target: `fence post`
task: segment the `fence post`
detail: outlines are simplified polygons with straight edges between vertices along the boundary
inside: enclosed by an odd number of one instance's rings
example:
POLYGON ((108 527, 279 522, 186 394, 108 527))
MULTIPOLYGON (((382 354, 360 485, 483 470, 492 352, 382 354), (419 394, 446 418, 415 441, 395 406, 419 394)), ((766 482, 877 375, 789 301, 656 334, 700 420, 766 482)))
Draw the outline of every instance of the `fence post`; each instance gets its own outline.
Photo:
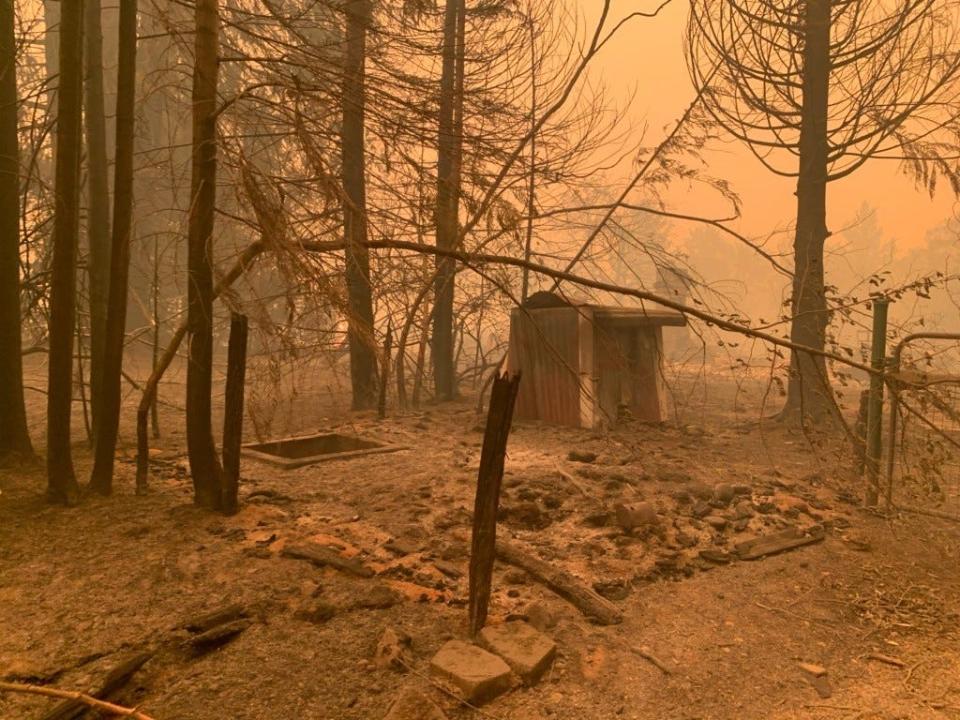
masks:
POLYGON ((469 621, 471 638, 484 627, 487 615, 496 549, 497 516, 507 443, 511 428, 513 412, 521 375, 509 376, 505 373, 494 377, 486 427, 479 467, 473 521, 471 551, 469 570, 469 621))
MULTIPOLYGON (((884 376, 879 374, 870 374, 870 395, 868 407, 867 422, 866 475, 867 475, 866 505, 874 506, 878 503, 879 487, 879 471, 882 452, 882 424, 884 385, 884 376)), ((873 321, 871 359, 871 368, 882 372, 885 368, 887 319, 889 302, 888 298, 874 298, 873 303, 873 321)))

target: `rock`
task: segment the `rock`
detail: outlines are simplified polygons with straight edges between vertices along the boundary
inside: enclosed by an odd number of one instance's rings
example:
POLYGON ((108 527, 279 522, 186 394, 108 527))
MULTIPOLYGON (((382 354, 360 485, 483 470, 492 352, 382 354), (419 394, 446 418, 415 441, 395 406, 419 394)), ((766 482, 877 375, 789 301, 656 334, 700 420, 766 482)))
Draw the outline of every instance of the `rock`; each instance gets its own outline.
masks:
POLYGON ((594 528, 607 527, 610 523, 612 514, 609 511, 605 510, 596 510, 586 515, 583 520, 584 524, 594 528))
POLYGON ((706 484, 701 482, 692 482, 687 488, 687 489, 691 496, 700 500, 709 500, 713 498, 714 492, 712 488, 706 484))
POLYGON ((755 504, 755 509, 758 513, 765 514, 769 514, 774 513, 777 509, 776 504, 770 501, 764 501, 755 504))
POLYGON ((417 552, 417 548, 414 544, 401 539, 393 538, 395 539, 388 540, 384 545, 384 549, 393 554, 399 556, 404 556, 416 553, 417 552))
POLYGON ((402 631, 387 627, 381 635, 374 652, 374 662, 376 666, 383 668, 391 668, 401 670, 405 670, 410 661, 410 651, 411 637, 402 631))
POLYGON ((748 519, 754 516, 755 512, 750 501, 746 500, 742 500, 734 506, 735 519, 739 520, 748 519))
POLYGON ((393 589, 384 585, 374 585, 367 594, 356 601, 352 607, 363 609, 386 609, 394 606, 402 602, 403 597, 400 593, 393 589))
POLYGON ((526 608, 525 615, 529 624, 539 631, 544 632, 555 627, 558 621, 556 616, 543 602, 533 602, 526 608))
POLYGON ((701 501, 698 501, 693 507, 691 511, 692 515, 697 518, 700 519, 704 518, 712 513, 713 509, 709 503, 701 501))
POLYGON ((517 568, 510 568, 504 572, 503 578, 506 583, 513 585, 524 585, 528 583, 529 579, 527 574, 524 570, 517 568))
POLYGON ((599 594, 609 600, 614 601, 620 601, 624 600, 629 596, 631 589, 629 582, 623 579, 617 579, 615 580, 596 581, 592 585, 593 589, 599 594))
POLYGON ((337 611, 336 607, 330 603, 319 599, 311 598, 304 601, 294 615, 294 617, 300 620, 317 624, 325 622, 333 618, 337 611))
POLYGON ((552 520, 546 510, 538 502, 522 501, 513 505, 501 507, 500 516, 508 523, 526 529, 540 530, 550 526, 552 520))
POLYGON ((625 504, 621 503, 614 506, 614 511, 617 524, 627 533, 631 532, 634 528, 653 525, 657 524, 658 520, 656 509, 652 503, 648 502, 639 502, 632 504, 625 504))
POLYGON ((431 671, 435 675, 449 682, 458 689, 466 701, 475 704, 491 700, 509 689, 511 684, 511 669, 501 658, 467 642, 456 640, 450 640, 442 646, 430 662, 431 671))
POLYGON ((552 663, 556 654, 556 645, 551 639, 523 621, 485 627, 479 634, 479 642, 489 650, 503 658, 513 671, 528 685, 536 683, 552 663))
POLYGON ((717 515, 710 515, 704 518, 704 521, 713 528, 718 531, 723 531, 727 527, 728 523, 727 519, 717 515))
POLYGON ((443 560, 435 560, 433 563, 437 570, 448 577, 455 580, 463 577, 464 573, 457 565, 443 560))
POLYGON ((396 698, 383 720, 447 720, 447 716, 443 712, 436 704, 420 691, 414 688, 406 688, 396 698))
POLYGON ((571 450, 567 456, 568 460, 583 463, 591 463, 595 462, 598 456, 594 452, 578 450, 571 450))
POLYGON ((829 699, 832 695, 832 688, 828 679, 826 676, 820 676, 810 679, 811 684, 814 688, 821 699, 829 699))
POLYGON ((752 496, 752 487, 748 484, 735 484, 732 486, 735 496, 752 496))
POLYGON ((687 490, 683 488, 679 488, 670 492, 670 496, 673 498, 679 503, 683 504, 691 502, 691 495, 687 490))
POLYGON ((720 484, 715 486, 713 494, 714 499, 726 505, 732 502, 736 494, 732 485, 726 484, 720 484))
POLYGON ((697 538, 688 532, 681 530, 676 533, 675 538, 676 543, 682 548, 690 548, 696 546, 698 542, 697 538))
POLYGON ((729 553, 716 549, 704 549, 699 552, 699 556, 703 559, 716 564, 726 564, 731 561, 732 557, 729 553))
POLYGON ((656 479, 662 482, 681 483, 688 483, 692 481, 692 477, 688 472, 665 469, 656 472, 656 479))

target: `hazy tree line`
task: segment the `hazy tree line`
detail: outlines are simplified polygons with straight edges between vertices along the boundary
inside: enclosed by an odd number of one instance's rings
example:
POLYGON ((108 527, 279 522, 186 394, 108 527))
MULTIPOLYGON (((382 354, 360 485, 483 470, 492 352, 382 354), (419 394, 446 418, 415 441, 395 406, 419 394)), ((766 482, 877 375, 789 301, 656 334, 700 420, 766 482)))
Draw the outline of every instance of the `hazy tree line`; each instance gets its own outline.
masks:
POLYGON ((51 500, 75 503, 80 489, 71 460, 71 411, 76 390, 89 393, 95 461, 90 487, 109 494, 124 387, 139 392, 138 430, 142 449, 150 410, 156 432, 159 379, 180 351, 186 355, 185 425, 196 500, 211 509, 222 506, 221 469, 212 427, 213 368, 223 307, 250 315, 263 353, 347 354, 353 408, 370 410, 389 387, 399 406, 458 397, 460 383, 483 381, 499 364, 503 348, 485 341, 494 318, 535 290, 591 278, 608 293, 656 300, 656 268, 682 268, 689 262, 663 242, 664 228, 693 222, 735 242, 789 285, 789 313, 757 323, 691 270, 692 296, 659 298, 703 320, 790 348, 788 414, 802 407, 814 419, 832 411, 825 361, 833 306, 824 273, 826 185, 878 156, 902 160, 927 187, 945 175, 957 190, 956 8, 950 1, 808 0, 783 7, 747 2, 692 3, 687 44, 695 95, 688 108, 654 145, 636 134, 590 72, 591 61, 630 23, 654 21, 663 4, 613 19, 608 1, 588 23, 566 0, 409 0, 397 4, 362 0, 180 0, 61 1, 0 1, 0 328, 0 454, 32 457, 24 407, 22 353, 43 350, 47 355, 47 462, 51 500), (734 190, 702 166, 700 152, 726 133, 744 141, 773 171, 798 176, 798 210, 792 263, 731 229, 740 209, 734 190), (670 189, 711 191, 731 208, 726 218, 703 217, 692 207, 670 207, 670 189), (611 184, 612 172, 627 165, 628 181, 611 184), (778 153, 796 160, 775 167, 778 153))

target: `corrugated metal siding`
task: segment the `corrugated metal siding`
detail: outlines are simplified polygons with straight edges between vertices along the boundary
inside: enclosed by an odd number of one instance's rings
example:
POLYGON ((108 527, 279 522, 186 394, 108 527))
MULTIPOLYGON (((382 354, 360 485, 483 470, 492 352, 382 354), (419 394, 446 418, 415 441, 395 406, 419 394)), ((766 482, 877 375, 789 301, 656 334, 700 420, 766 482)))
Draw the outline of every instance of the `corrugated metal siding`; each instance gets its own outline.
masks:
POLYGON ((577 308, 566 307, 534 310, 515 309, 511 314, 510 347, 508 364, 511 371, 521 371, 523 376, 521 381, 515 408, 515 416, 521 420, 541 420, 548 423, 578 426, 580 421, 578 315, 577 308))

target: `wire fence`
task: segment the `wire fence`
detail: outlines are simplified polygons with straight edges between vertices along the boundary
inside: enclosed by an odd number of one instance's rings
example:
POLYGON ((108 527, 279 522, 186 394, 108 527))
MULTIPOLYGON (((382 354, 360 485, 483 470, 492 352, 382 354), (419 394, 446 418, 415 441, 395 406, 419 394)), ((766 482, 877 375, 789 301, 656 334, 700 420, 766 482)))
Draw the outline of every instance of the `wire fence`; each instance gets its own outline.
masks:
POLYGON ((886 453, 887 499, 893 505, 937 515, 947 515, 960 519, 960 334, 927 333, 908 336, 896 347, 891 360, 892 388, 886 453))

